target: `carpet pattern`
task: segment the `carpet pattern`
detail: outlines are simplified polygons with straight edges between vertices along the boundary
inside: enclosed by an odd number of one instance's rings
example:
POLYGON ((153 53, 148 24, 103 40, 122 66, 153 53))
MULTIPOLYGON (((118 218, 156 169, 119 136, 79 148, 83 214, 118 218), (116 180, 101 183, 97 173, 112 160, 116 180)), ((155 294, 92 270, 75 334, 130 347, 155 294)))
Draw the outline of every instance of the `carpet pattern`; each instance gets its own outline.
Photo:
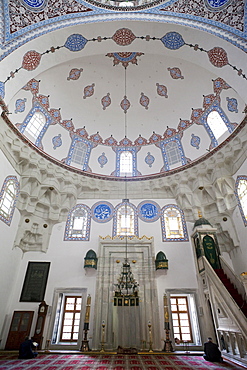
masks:
POLYGON ((243 368, 227 361, 221 364, 207 362, 200 356, 192 356, 160 355, 106 355, 99 355, 95 356, 91 355, 59 355, 39 355, 36 359, 26 360, 18 360, 16 355, 0 355, 0 369, 5 370, 68 370, 106 370, 110 369, 115 370, 194 370, 221 370, 225 369, 230 370, 243 370, 243 368))

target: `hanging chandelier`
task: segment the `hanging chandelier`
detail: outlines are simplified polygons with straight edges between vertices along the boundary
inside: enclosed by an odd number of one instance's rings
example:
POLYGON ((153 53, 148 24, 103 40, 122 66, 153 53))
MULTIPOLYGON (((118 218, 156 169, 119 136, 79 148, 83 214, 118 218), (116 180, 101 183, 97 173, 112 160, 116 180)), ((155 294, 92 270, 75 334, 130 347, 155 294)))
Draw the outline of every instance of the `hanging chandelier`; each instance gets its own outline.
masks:
MULTIPOLYGON (((115 287, 114 294, 114 306, 139 306, 138 288, 138 284, 133 275, 127 255, 128 244, 127 240, 128 236, 125 234, 125 259, 122 265, 122 269, 116 284, 114 284, 116 288, 115 287)), ((124 121, 124 125, 125 137, 127 137, 127 109, 123 111, 125 115, 124 121)), ((127 200, 127 181, 125 175, 125 200, 127 200)), ((125 69, 125 97, 127 100, 126 89, 126 66, 125 69)), ((125 202, 125 216, 127 219, 127 202, 125 202)))
POLYGON ((139 306, 138 287, 139 286, 132 273, 130 265, 127 258, 126 257, 124 262, 123 262, 121 274, 120 274, 116 284, 114 284, 116 288, 114 294, 114 306, 139 306))

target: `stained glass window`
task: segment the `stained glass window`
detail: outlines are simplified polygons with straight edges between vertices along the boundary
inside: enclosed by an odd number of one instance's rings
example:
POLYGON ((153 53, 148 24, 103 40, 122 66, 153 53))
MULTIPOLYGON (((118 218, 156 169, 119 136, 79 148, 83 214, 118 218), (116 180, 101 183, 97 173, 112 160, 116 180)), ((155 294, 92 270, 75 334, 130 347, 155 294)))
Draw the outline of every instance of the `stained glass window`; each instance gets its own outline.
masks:
POLYGON ((1 192, 0 203, 0 217, 3 221, 9 225, 11 221, 15 206, 15 204, 19 189, 19 184, 16 177, 14 176, 10 176, 5 179, 1 192))
POLYGON ((35 140, 37 139, 46 123, 46 119, 44 115, 40 112, 35 112, 28 123, 25 129, 24 133, 27 133, 31 135, 35 140))
POLYGON ((129 151, 123 151, 120 155, 120 176, 132 176, 133 172, 133 154, 129 151))
POLYGON ((215 110, 214 110, 210 112, 207 117, 207 123, 212 131, 217 141, 227 130, 228 132, 228 129, 225 123, 219 113, 215 110))
POLYGON ((247 225, 247 176, 240 176, 237 178, 236 185, 236 194, 238 201, 239 206, 242 217, 244 221, 245 225, 247 225))

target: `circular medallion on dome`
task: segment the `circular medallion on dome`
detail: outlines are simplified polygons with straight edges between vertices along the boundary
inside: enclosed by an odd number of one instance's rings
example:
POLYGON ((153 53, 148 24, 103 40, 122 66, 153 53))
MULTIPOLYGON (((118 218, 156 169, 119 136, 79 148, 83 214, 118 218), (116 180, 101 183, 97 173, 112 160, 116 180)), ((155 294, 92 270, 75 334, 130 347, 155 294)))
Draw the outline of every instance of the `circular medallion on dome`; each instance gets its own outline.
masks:
POLYGON ((91 210, 92 217, 94 221, 98 222, 103 223, 110 221, 112 219, 114 210, 113 206, 108 202, 104 201, 103 203, 102 201, 94 204, 91 210))
POLYGON ((21 3, 28 9, 32 11, 36 11, 37 12, 41 11, 45 8, 47 4, 47 0, 21 0, 21 3))
POLYGON ((205 5, 211 10, 215 11, 219 11, 226 7, 232 3, 232 0, 205 0, 205 5))
POLYGON ((146 222, 153 222, 159 219, 160 215, 160 209, 159 205, 155 202, 148 200, 149 201, 144 201, 139 204, 137 208, 138 212, 138 215, 140 219, 146 222))

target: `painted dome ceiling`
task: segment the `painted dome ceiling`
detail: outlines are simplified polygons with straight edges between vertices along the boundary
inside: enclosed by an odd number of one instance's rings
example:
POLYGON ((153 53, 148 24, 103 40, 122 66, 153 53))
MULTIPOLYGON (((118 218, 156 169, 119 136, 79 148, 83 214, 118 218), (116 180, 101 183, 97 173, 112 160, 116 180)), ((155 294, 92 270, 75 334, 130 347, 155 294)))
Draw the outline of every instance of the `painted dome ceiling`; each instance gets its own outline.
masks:
MULTIPOLYGON (((187 165, 203 157, 222 143, 232 134, 244 117, 245 99, 243 92, 246 85, 245 66, 242 51, 226 41, 203 31, 175 24, 137 21, 118 21, 76 25, 56 30, 34 39, 15 50, 0 63, 4 66, 5 76, 1 68, 0 85, 2 97, 11 115, 9 117, 14 126, 42 152, 64 164, 87 172, 109 176, 120 176, 120 158, 123 151, 131 152, 133 162, 132 176, 147 176, 157 173, 167 172, 187 165), (46 121, 37 138, 27 129, 31 119, 38 111, 46 121), (217 136, 211 125, 222 126, 224 131, 217 136), (83 157, 83 161, 76 159, 75 150, 83 157)), ((221 6, 227 6, 227 2, 222 2, 221 6)))

